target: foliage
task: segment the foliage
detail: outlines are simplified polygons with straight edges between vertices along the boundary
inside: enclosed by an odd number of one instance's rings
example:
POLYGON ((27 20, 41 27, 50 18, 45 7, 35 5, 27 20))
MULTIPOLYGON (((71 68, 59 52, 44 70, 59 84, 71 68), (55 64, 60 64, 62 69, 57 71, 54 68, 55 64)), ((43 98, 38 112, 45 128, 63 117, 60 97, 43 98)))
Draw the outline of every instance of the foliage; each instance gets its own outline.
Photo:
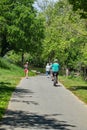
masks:
POLYGON ((41 45, 41 41, 43 37, 43 27, 42 22, 41 20, 37 18, 36 12, 33 6, 33 4, 34 0, 18 0, 14 1, 8 0, 1 0, 0 3, 0 56, 4 56, 8 51, 12 50, 16 51, 16 53, 20 51, 25 52, 34 53, 32 52, 40 50, 37 48, 41 45))
POLYGON ((61 65, 61 66, 70 68, 71 69, 75 69, 79 68, 77 66, 80 61, 81 63, 81 58, 83 54, 84 56, 83 52, 85 51, 85 46, 83 46, 87 44, 87 38, 86 21, 85 19, 81 19, 78 10, 77 12, 73 12, 72 7, 67 1, 68 0, 62 0, 58 2, 53 6, 53 8, 49 6, 45 12, 43 14, 44 15, 46 20, 45 25, 45 38, 43 44, 43 46, 44 48, 42 57, 47 61, 51 61, 52 62, 54 58, 58 58, 61 65), (44 14, 45 13, 45 16, 44 14))
POLYGON ((80 15, 81 13, 82 17, 87 18, 87 1, 85 0, 69 0, 70 4, 74 5, 73 6, 73 10, 75 10, 75 11, 79 9, 81 10, 80 15))
POLYGON ((84 46, 84 48, 82 48, 82 53, 81 62, 82 62, 84 66, 87 66, 87 42, 84 46))

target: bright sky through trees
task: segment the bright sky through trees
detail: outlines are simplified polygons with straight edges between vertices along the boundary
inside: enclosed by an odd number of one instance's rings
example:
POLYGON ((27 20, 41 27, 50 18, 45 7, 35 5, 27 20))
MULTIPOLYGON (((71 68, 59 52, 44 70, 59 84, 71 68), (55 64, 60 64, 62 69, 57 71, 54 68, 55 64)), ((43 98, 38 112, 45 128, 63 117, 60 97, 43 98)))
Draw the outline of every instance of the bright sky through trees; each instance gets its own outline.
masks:
POLYGON ((47 1, 43 0, 37 0, 34 4, 34 6, 38 11, 42 11, 41 10, 39 6, 40 2, 41 3, 49 1, 47 2, 53 2, 54 3, 58 1, 59 0, 45 0, 47 1))

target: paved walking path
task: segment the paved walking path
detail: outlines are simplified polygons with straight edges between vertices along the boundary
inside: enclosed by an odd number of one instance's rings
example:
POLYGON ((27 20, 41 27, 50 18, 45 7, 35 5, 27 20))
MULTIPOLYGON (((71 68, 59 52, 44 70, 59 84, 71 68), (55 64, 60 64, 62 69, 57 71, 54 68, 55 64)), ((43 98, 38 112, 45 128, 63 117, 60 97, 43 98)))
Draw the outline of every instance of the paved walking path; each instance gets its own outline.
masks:
POLYGON ((3 120, 0 124, 0 130, 47 130, 45 129, 54 130, 87 130, 87 105, 86 105, 82 102, 68 90, 63 86, 60 84, 59 86, 55 87, 54 88, 53 83, 50 78, 48 78, 45 76, 37 76, 33 77, 29 77, 29 79, 22 79, 20 83, 13 94, 8 106, 8 109, 4 117, 3 116, 3 120))

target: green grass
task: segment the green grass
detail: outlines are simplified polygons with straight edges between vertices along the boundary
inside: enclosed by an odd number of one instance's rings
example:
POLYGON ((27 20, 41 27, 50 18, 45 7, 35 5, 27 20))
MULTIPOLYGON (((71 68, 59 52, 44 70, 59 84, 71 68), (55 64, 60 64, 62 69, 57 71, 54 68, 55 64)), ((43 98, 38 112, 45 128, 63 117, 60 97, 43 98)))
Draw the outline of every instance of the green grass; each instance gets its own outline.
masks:
MULTIPOLYGON (((3 62, 2 60, 2 65, 0 67, 0 118, 1 120, 5 112, 5 110, 6 110, 10 99, 13 91, 14 91, 16 86, 18 85, 20 81, 24 76, 24 71, 23 69, 12 64, 7 62, 8 61, 4 61, 4 65, 3 67, 3 62)), ((29 76, 36 75, 30 71, 29 72, 29 76)))
POLYGON ((19 82, 22 76, 23 76, 22 72, 19 72, 23 70, 21 68, 18 72, 16 69, 15 73, 12 69, 10 70, 0 68, 0 117, 1 119, 8 105, 8 103, 12 93, 14 90, 16 86, 19 82))
POLYGON ((68 89, 74 93, 78 98, 87 104, 87 81, 85 81, 80 77, 71 77, 59 76, 59 79, 62 84, 68 89))

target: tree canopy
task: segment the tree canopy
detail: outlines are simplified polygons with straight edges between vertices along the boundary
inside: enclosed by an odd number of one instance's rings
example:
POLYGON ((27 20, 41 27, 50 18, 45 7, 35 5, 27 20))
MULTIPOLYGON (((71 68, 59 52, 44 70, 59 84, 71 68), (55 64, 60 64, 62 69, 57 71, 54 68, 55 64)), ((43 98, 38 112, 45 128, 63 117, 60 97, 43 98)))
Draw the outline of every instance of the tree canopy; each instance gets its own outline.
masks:
POLYGON ((36 11, 33 6, 34 0, 1 0, 0 3, 0 56, 4 56, 9 50, 16 50, 14 51, 18 52, 20 51, 33 53, 34 50, 37 50, 38 46, 41 45, 41 39, 43 38, 43 34, 44 30, 42 20, 37 18, 36 11))
POLYGON ((53 61, 54 58, 58 58, 58 59, 60 63, 63 67, 67 67, 71 69, 76 69, 78 68, 78 64, 84 62, 86 57, 82 59, 82 55, 86 55, 85 50, 86 52, 85 48, 87 45, 87 36, 86 21, 85 19, 81 19, 81 18, 78 11, 77 12, 73 12, 73 10, 72 5, 69 4, 67 0, 62 0, 58 2, 52 7, 53 6, 48 6, 48 8, 44 11, 45 15, 43 14, 44 15, 46 20, 45 23, 45 37, 43 45, 44 47, 43 56, 46 61, 53 61))

